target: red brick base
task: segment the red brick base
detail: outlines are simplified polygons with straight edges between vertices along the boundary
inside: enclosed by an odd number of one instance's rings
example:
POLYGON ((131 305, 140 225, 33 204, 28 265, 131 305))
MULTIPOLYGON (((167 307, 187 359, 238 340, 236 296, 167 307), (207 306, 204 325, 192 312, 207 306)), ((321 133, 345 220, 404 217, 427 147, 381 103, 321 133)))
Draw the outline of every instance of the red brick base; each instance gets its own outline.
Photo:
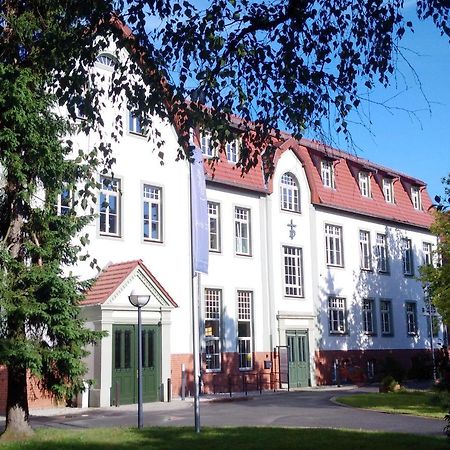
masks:
MULTIPOLYGON (((52 396, 47 393, 43 392, 39 387, 35 379, 29 376, 28 385, 28 400, 30 409, 43 408, 47 408, 52 407, 57 405, 56 400, 52 396)), ((8 374, 6 366, 0 366, 0 414, 5 414, 6 408, 7 396, 8 374)))
POLYGON ((414 358, 430 358, 430 351, 425 349, 399 349, 385 350, 359 350, 337 351, 315 351, 316 381, 318 385, 326 385, 336 383, 336 368, 339 372, 338 376, 340 382, 364 383, 370 381, 369 365, 372 365, 375 379, 384 375, 383 370, 385 370, 387 358, 391 358, 399 368, 403 370, 406 376, 411 369, 414 358))
MULTIPOLYGON (((217 372, 207 372, 204 366, 202 368, 202 392, 206 393, 223 392, 241 392, 246 390, 273 389, 277 387, 278 378, 275 372, 275 362, 271 353, 257 352, 253 354, 254 362, 252 370, 239 370, 239 355, 236 353, 222 353, 221 370, 217 372), (271 367, 265 368, 265 361, 270 361, 271 367)), ((193 383, 193 360, 191 354, 177 354, 172 356, 172 367, 171 371, 172 391, 172 396, 179 397, 182 393, 182 364, 185 364, 186 378, 186 388, 185 395, 193 395, 194 390, 193 383)))

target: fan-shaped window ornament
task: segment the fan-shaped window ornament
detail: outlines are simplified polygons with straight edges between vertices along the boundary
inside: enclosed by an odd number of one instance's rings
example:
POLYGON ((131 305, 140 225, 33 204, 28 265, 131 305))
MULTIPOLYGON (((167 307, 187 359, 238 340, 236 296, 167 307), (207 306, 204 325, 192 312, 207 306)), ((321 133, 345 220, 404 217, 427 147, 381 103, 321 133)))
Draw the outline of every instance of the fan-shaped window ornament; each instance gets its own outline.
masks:
POLYGON ((109 54, 108 54, 102 53, 104 54, 101 54, 97 57, 96 62, 101 66, 108 69, 112 70, 116 67, 117 62, 116 58, 109 54))

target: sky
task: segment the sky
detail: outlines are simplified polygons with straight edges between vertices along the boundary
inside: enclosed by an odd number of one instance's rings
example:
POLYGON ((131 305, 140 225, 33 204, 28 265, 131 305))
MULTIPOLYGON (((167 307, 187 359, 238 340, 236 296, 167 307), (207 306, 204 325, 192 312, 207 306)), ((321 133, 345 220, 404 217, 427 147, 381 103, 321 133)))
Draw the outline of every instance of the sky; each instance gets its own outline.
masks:
MULTIPOLYGON (((420 84, 415 80, 412 72, 404 62, 399 62, 399 73, 391 88, 378 88, 370 95, 375 102, 387 102, 393 109, 389 110, 376 104, 364 105, 365 123, 367 128, 353 123, 351 130, 356 146, 350 149, 342 137, 337 140, 335 146, 382 165, 422 180, 428 185, 428 191, 432 199, 443 192, 442 178, 450 173, 450 44, 446 38, 441 36, 431 21, 420 22, 414 18, 415 30, 414 34, 408 32, 402 42, 403 50, 417 74, 420 84), (401 108, 417 112, 415 118, 401 108)), ((416 16, 414 7, 409 7, 405 13, 407 18, 416 16)))

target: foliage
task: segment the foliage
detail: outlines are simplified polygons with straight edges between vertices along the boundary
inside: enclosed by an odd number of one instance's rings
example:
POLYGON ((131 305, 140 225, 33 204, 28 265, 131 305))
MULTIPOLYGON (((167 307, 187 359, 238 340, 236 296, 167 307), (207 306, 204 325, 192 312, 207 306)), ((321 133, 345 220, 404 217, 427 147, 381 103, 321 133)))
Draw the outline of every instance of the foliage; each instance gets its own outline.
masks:
POLYGON ((384 448, 395 450, 415 450, 430 448, 436 450, 449 448, 445 438, 438 436, 418 435, 402 433, 368 432, 348 430, 324 429, 308 429, 255 427, 227 428, 202 428, 201 433, 196 433, 191 429, 180 427, 145 428, 141 431, 134 429, 116 427, 108 429, 77 430, 39 429, 33 439, 27 442, 16 442, 4 443, 1 448, 7 450, 70 450, 86 449, 107 450, 139 450, 143 448, 155 450, 169 450, 181 448, 194 448, 198 450, 208 450, 212 448, 219 450, 233 449, 266 450, 272 449, 287 450, 300 447, 305 450, 315 450, 319 448, 332 448, 336 450, 358 449, 373 450, 384 448))
POLYGON ((439 239, 438 245, 435 254, 435 264, 420 266, 420 279, 426 287, 428 295, 432 303, 437 309, 443 319, 444 323, 449 323, 450 317, 450 231, 450 174, 449 177, 443 179, 444 189, 444 196, 435 198, 436 202, 435 220, 432 226, 432 231, 439 239))
POLYGON ((384 377, 381 381, 380 389, 384 392, 392 392, 396 391, 399 384, 392 376, 388 375, 389 376, 384 377))

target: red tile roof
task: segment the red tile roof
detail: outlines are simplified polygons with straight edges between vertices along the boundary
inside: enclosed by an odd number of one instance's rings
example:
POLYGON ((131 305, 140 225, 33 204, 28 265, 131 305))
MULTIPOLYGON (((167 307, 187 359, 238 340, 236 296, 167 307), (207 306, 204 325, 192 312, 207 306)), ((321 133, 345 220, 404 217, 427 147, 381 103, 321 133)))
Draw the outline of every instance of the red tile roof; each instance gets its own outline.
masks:
POLYGON ((111 264, 104 268, 102 272, 98 276, 91 287, 87 292, 84 300, 79 304, 86 305, 103 304, 125 280, 133 271, 137 267, 143 270, 146 274, 174 307, 178 307, 176 303, 141 260, 135 260, 126 262, 111 264))
POLYGON ((275 158, 275 163, 281 154, 288 149, 292 149, 304 166, 311 192, 312 204, 334 208, 346 211, 421 227, 428 228, 433 221, 432 202, 425 188, 425 183, 420 180, 338 150, 306 140, 297 141, 292 138, 280 147, 275 158), (328 188, 323 185, 320 172, 320 161, 324 158, 330 158, 334 161, 335 179, 335 189, 328 188), (361 195, 357 176, 361 169, 370 172, 371 199, 361 195), (392 178, 393 182, 395 203, 391 204, 385 201, 381 184, 384 177, 392 178), (421 191, 422 210, 415 210, 410 198, 410 186, 419 186, 421 191))

